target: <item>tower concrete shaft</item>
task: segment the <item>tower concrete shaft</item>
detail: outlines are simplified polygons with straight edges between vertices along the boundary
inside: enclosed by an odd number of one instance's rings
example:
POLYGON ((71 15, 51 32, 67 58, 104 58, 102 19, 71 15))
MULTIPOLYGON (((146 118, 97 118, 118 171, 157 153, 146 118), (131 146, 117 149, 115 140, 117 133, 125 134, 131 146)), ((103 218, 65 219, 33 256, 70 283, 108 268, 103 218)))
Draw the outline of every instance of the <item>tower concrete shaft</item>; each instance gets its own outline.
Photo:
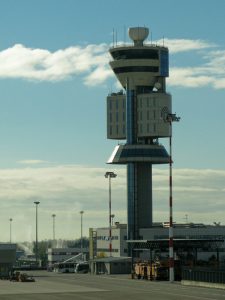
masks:
POLYGON ((152 164, 148 163, 128 163, 127 168, 127 200, 128 232, 128 240, 139 239, 139 228, 148 228, 152 226, 152 164))

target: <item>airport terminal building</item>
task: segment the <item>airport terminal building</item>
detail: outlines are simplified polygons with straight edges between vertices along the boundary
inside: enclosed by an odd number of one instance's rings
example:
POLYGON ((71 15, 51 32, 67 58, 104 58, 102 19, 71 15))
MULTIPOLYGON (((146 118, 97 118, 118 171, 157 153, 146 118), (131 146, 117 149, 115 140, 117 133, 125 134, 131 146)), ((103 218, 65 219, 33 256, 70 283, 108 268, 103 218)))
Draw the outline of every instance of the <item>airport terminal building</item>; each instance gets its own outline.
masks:
MULTIPOLYGON (((185 255, 197 255, 196 259, 201 260, 207 260, 214 256, 221 262, 225 262, 225 226, 216 224, 217 225, 208 225, 200 223, 182 223, 180 224, 174 224, 174 235, 175 257, 181 256, 181 252, 185 255), (182 240, 183 242, 182 246, 179 245, 182 240), (178 246, 176 248, 176 242, 178 246)), ((168 255, 169 241, 168 242, 169 232, 168 223, 153 223, 153 227, 140 229, 140 234, 137 242, 142 245, 139 250, 139 256, 144 259, 149 259, 149 254, 148 247, 142 243, 148 241, 152 242, 157 242, 152 252, 152 257, 160 255, 167 257, 168 255), (163 244, 160 242, 164 241, 163 244)), ((101 228, 91 229, 92 234, 94 232, 90 241, 90 250, 93 245, 94 250, 90 251, 90 257, 96 258, 97 257, 106 257, 110 256, 109 245, 109 228, 101 228)), ((112 257, 124 257, 128 256, 127 228, 126 224, 115 223, 112 227, 112 251, 111 253, 112 257)))
MULTIPOLYGON (((112 256, 115 257, 123 257, 128 256, 127 251, 127 225, 125 224, 115 223, 115 224, 112 228, 112 256)), ((96 250, 95 251, 97 257, 106 257, 110 256, 109 249, 109 228, 105 227, 106 228, 99 228, 95 229, 96 236, 95 239, 96 250)))

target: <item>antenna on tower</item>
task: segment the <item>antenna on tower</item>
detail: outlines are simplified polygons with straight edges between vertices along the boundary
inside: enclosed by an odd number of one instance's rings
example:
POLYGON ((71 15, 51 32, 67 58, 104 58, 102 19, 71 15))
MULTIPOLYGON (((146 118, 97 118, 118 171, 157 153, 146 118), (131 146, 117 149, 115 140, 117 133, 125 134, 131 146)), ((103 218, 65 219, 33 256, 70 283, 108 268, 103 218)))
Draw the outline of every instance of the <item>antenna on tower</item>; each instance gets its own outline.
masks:
POLYGON ((114 46, 114 27, 113 29, 113 48, 114 46))
POLYGON ((115 43, 117 47, 117 29, 115 32, 115 43))
POLYGON ((164 35, 163 37, 163 48, 164 46, 164 35))
POLYGON ((126 44, 126 26, 124 24, 124 44, 126 44))

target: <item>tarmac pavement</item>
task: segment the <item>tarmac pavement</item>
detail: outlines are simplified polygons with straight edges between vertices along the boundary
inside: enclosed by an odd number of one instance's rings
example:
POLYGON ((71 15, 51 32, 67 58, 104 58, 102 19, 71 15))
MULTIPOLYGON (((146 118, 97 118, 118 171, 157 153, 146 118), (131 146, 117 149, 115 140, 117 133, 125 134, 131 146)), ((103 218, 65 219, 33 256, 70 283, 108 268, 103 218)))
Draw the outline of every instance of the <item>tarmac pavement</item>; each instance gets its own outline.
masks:
POLYGON ((129 275, 101 275, 79 274, 60 274, 43 271, 28 272, 35 277, 35 282, 13 282, 5 280, 0 280, 0 300, 70 300, 74 299, 89 300, 118 300, 122 299, 127 300, 185 300, 225 300, 225 294, 224 290, 195 287, 183 286, 179 283, 159 282, 153 282, 142 280, 133 280, 129 278, 129 275))

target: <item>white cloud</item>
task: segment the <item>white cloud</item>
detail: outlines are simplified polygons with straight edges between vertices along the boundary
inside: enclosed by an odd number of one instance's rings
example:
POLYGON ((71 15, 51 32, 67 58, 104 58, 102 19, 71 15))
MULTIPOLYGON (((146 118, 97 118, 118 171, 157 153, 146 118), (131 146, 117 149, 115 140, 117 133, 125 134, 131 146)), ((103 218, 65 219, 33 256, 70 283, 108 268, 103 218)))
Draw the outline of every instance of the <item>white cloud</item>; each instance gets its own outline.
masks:
POLYGON ((50 162, 47 161, 41 160, 40 160, 22 160, 17 162, 20 164, 31 165, 45 164, 50 162))
MULTIPOLYGON (((89 227, 100 226, 105 226, 108 221, 108 183, 104 176, 106 169, 83 166, 64 166, 44 167, 9 169, 0 170, 0 228, 7 227, 8 218, 12 217, 14 226, 14 238, 18 240, 23 240, 31 236, 35 237, 35 220, 34 201, 40 201, 39 209, 40 229, 40 238, 51 237, 51 216, 53 212, 57 214, 57 231, 58 237, 72 238, 79 237, 79 229, 80 227, 78 214, 80 210, 85 210, 84 225, 84 232, 87 236, 89 227), (32 236, 30 233, 32 228, 32 236)), ((119 169, 117 172, 120 179, 120 183, 116 180, 112 182, 113 190, 112 195, 114 211, 125 211, 126 204, 125 199, 125 191, 121 189, 124 176, 119 169)), ((7 231, 0 233, 0 241, 7 240, 8 235, 7 231)), ((119 212, 116 217, 119 221, 119 212)))
MULTIPOLYGON (((184 222, 185 215, 188 214, 189 221, 194 222, 203 222, 208 224, 217 221, 221 221, 224 225, 225 219, 223 212, 225 208, 224 200, 224 193, 225 171, 221 170, 201 169, 173 169, 173 192, 174 214, 174 220, 177 222, 184 222)), ((157 221, 168 220, 169 198, 168 194, 169 192, 168 181, 169 183, 168 174, 168 170, 155 169, 153 173, 154 193, 154 220, 157 221)))
POLYGON ((210 74, 209 71, 207 72, 205 68, 199 67, 201 68, 194 68, 186 67, 188 68, 182 67, 184 68, 171 68, 170 71, 170 76, 167 81, 169 85, 173 86, 186 87, 190 87, 194 88, 207 86, 211 85, 213 87, 216 80, 216 75, 210 74))
MULTIPOLYGON (((84 233, 88 236, 88 227, 108 226, 108 182, 104 176, 107 169, 76 165, 46 166, 39 168, 35 164, 34 168, 0 169, 0 227, 5 228, 11 216, 13 220, 13 231, 14 239, 22 240, 35 238, 35 218, 34 201, 40 201, 39 209, 40 239, 52 237, 52 213, 56 213, 57 237, 65 238, 79 237, 80 220, 79 211, 84 209, 84 233)), ((225 171, 217 170, 173 169, 173 195, 175 220, 180 223, 187 213, 191 222, 200 222, 211 223, 216 220, 225 223, 225 216, 221 212, 225 211, 224 194, 225 171)), ((164 221, 168 219, 169 192, 168 186, 169 176, 167 168, 163 169, 153 169, 153 202, 154 206, 153 215, 155 221, 164 221)), ((112 211, 116 216, 114 221, 126 222, 126 167, 111 170, 119 174, 112 182, 112 211)), ((8 231, 0 231, 0 241, 8 240, 8 231)))
POLYGON ((214 60, 212 57, 211 61, 199 67, 174 67, 170 68, 170 76, 167 80, 168 84, 172 86, 184 87, 195 88, 201 87, 210 86, 216 89, 225 89, 225 61, 220 64, 213 64, 214 60))
POLYGON ((28 48, 21 44, 17 44, 12 47, 0 52, 0 77, 5 78, 20 78, 32 80, 36 80, 53 81, 62 80, 68 77, 94 71, 95 69, 106 65, 108 61, 107 45, 103 44, 97 45, 90 45, 83 47, 79 46, 75 46, 64 49, 62 49, 52 52, 42 49, 36 49, 28 48))
POLYGON ((113 75, 113 71, 108 68, 104 66, 101 66, 97 68, 85 78, 85 84, 89 86, 94 86, 102 83, 106 81, 106 79, 112 77, 113 75))
POLYGON ((225 50, 210 50, 219 46, 212 43, 201 40, 179 39, 160 39, 157 44, 164 45, 169 48, 170 56, 176 57, 177 54, 180 54, 190 52, 193 57, 194 62, 198 56, 199 63, 194 66, 188 66, 185 61, 192 62, 192 58, 188 59, 184 58, 182 67, 173 64, 170 68, 170 76, 167 80, 168 85, 180 87, 197 88, 208 86, 217 89, 225 89, 225 50))
POLYGON ((173 54, 181 52, 185 52, 203 49, 215 47, 215 44, 210 43, 202 40, 181 39, 171 39, 165 38, 164 40, 162 39, 157 42, 157 44, 161 45, 165 44, 164 45, 169 48, 170 53, 173 54))
MULTIPOLYGON (((108 53, 109 45, 105 44, 80 46, 72 46, 65 49, 60 49, 54 52, 44 49, 32 49, 20 44, 16 44, 10 48, 0 51, 0 78, 20 78, 28 80, 47 81, 57 81, 64 80, 73 76, 81 76, 85 85, 92 86, 101 84, 111 77, 115 77, 108 64, 110 57, 108 53)), ((213 47, 217 47, 213 44, 202 40, 178 39, 164 39, 164 44, 169 48, 171 55, 175 55, 190 52, 198 58, 200 54, 200 61, 205 60, 194 67, 186 66, 171 66, 170 71, 170 76, 168 80, 168 84, 174 86, 189 87, 198 88, 196 87, 210 86, 217 89, 225 88, 225 50, 209 50, 213 47)), ((163 40, 156 42, 162 44, 163 40)))

